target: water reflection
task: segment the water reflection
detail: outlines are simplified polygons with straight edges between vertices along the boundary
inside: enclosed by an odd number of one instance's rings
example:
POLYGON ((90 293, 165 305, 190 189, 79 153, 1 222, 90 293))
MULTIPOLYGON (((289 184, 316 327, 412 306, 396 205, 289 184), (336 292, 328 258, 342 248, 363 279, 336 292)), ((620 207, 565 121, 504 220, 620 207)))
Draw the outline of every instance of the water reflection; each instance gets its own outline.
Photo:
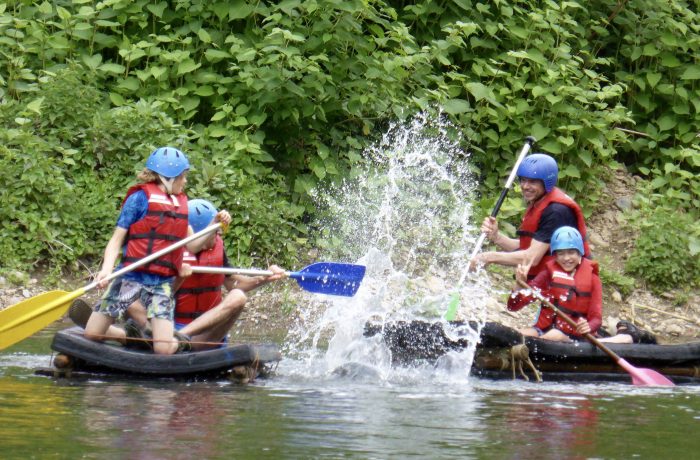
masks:
POLYGON ((503 430, 508 433, 508 442, 504 447, 504 458, 533 459, 561 458, 574 459, 588 459, 596 450, 599 415, 597 407, 593 401, 577 394, 552 392, 541 396, 529 397, 525 393, 514 403, 511 394, 506 401, 495 401, 491 403, 502 406, 503 430))
POLYGON ((214 387, 208 384, 190 386, 170 383, 164 388, 115 384, 92 385, 85 387, 82 401, 85 430, 84 442, 94 443, 109 452, 118 453, 122 456, 135 459, 168 458, 214 458, 223 454, 218 440, 222 435, 221 429, 228 424, 236 423, 236 410, 221 403, 221 393, 214 387))

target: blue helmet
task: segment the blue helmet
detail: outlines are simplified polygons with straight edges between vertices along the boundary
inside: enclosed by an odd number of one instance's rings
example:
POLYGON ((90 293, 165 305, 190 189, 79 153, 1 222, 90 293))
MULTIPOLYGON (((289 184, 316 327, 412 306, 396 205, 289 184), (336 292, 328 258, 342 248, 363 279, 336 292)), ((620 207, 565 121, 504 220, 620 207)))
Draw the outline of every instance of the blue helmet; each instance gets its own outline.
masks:
POLYGON ((519 166, 517 172, 517 176, 533 179, 541 179, 544 183, 545 192, 549 193, 557 183, 558 175, 558 169, 556 161, 550 156, 542 153, 535 153, 526 157, 519 166))
POLYGON ((203 199, 196 199, 188 201, 188 221, 194 232, 196 233, 207 227, 212 221, 216 215, 217 211, 214 205, 208 201, 203 199))
POLYGON ((581 235, 577 229, 569 226, 563 226, 556 229, 551 238, 550 245, 550 254, 554 254, 554 251, 568 249, 577 249, 582 256, 584 254, 583 241, 581 235))
POLYGON ((147 168, 166 178, 175 178, 182 174, 185 170, 189 169, 189 162, 184 153, 177 149, 172 147, 162 147, 153 151, 146 162, 146 168, 147 168))

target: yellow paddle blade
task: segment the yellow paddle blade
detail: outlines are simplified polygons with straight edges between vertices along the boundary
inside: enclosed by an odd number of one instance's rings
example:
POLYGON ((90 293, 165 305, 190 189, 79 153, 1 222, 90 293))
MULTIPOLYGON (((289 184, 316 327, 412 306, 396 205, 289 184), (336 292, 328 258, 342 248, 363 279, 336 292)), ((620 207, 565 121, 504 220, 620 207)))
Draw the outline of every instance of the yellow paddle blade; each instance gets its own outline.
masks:
POLYGON ((84 293, 85 289, 79 289, 70 293, 58 290, 40 294, 0 311, 0 351, 32 335, 63 316, 72 301, 84 293))

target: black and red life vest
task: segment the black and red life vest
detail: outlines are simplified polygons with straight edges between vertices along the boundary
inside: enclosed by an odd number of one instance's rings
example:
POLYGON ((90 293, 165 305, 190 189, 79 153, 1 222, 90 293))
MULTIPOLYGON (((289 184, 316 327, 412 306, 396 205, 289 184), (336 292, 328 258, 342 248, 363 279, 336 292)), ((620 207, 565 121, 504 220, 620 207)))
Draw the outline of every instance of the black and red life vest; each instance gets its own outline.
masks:
MULTIPOLYGON (((176 293, 175 321, 184 324, 188 324, 195 318, 219 304, 223 298, 221 290, 225 279, 225 274, 211 274, 197 273, 186 278, 176 293)), ((224 263, 224 244, 222 238, 217 234, 214 246, 210 249, 201 251, 195 255, 185 251, 184 262, 193 266, 222 267, 224 263)))
MULTIPOLYGON (((565 272, 555 260, 551 260, 544 265, 549 275, 549 288, 545 293, 549 301, 575 320, 582 317, 588 320, 587 314, 591 304, 593 285, 593 275, 598 275, 598 263, 583 257, 573 276, 565 272)), ((557 315, 555 311, 545 305, 542 305, 535 327, 543 331, 554 327, 569 335, 579 335, 573 327, 557 315)))
MULTIPOLYGON (((163 191, 154 183, 147 183, 134 186, 128 190, 122 206, 128 197, 139 190, 143 190, 147 197, 148 207, 146 215, 129 227, 126 239, 126 253, 122 258, 123 265, 128 265, 169 246, 187 237, 188 229, 188 211, 187 198, 185 194, 170 195, 163 191)), ((174 276, 178 274, 182 262, 183 248, 179 248, 135 270, 166 276, 174 276)))
MULTIPOLYGON (((550 192, 546 194, 537 202, 528 206, 521 225, 517 233, 519 236, 519 249, 524 250, 529 248, 532 240, 538 228, 541 216, 546 207, 552 203, 557 203, 565 205, 574 211, 577 221, 577 227, 583 239, 584 253, 584 257, 590 258, 591 253, 586 238, 586 229, 585 220, 580 206, 571 198, 558 188, 554 187, 550 192)), ((531 267, 528 274, 529 279, 534 278, 544 267, 546 263, 555 258, 547 252, 537 265, 531 267)))

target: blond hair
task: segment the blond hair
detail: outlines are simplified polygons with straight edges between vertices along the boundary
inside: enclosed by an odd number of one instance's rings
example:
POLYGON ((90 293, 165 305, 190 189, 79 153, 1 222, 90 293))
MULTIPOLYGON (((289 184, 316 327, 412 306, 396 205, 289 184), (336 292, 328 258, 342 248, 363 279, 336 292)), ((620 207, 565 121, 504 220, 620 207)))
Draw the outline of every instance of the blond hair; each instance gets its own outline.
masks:
POLYGON ((160 179, 157 173, 147 168, 145 168, 137 174, 137 178, 140 182, 144 183, 148 183, 153 182, 159 183, 160 179))

